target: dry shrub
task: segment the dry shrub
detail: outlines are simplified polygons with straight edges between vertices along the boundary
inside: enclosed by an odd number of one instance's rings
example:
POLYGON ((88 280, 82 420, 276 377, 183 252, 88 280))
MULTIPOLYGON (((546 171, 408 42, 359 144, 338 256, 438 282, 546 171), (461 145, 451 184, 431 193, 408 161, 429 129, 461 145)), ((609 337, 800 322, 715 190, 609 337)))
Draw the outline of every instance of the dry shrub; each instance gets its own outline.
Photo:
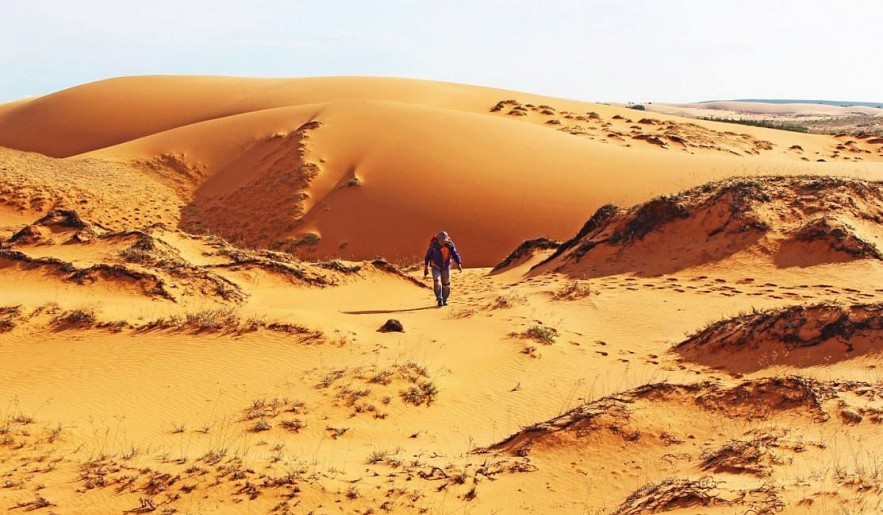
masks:
POLYGON ((521 333, 516 333, 515 336, 522 338, 528 338, 547 345, 553 344, 558 333, 556 329, 547 326, 539 325, 533 325, 521 333))
POLYGON ((433 382, 428 381, 410 387, 408 390, 401 392, 400 396, 404 402, 418 406, 425 404, 430 406, 434 401, 438 393, 438 389, 433 382))
POLYGON ((780 461, 773 449, 778 446, 778 436, 767 434, 748 440, 731 440, 719 448, 713 451, 707 449, 702 455, 702 466, 704 470, 712 470, 718 473, 722 472, 739 473, 745 472, 762 477, 768 477, 772 471, 772 465, 780 461))
POLYGON ((280 423, 281 427, 291 432, 298 433, 307 426, 307 423, 300 419, 296 418, 294 419, 285 419, 280 423))
POLYGON ((56 317, 51 323, 58 329, 68 329, 77 328, 82 329, 92 327, 96 324, 96 317, 93 311, 88 309, 78 309, 67 311, 56 317))
POLYGON ((589 283, 576 280, 572 280, 565 285, 562 289, 553 295, 553 300, 577 300, 588 296, 592 294, 592 291, 589 283))
POLYGON ((16 325, 16 320, 20 318, 21 314, 20 306, 12 306, 10 307, 0 307, 0 333, 11 331, 16 325))
POLYGON ((703 478, 699 480, 668 478, 658 483, 645 485, 634 492, 612 513, 616 515, 638 515, 646 513, 655 513, 699 505, 704 506, 725 502, 713 493, 719 483, 709 478, 703 478))
POLYGON ((488 308, 492 310, 501 309, 507 309, 515 307, 515 306, 527 304, 527 299, 524 295, 512 293, 512 294, 498 296, 488 308))

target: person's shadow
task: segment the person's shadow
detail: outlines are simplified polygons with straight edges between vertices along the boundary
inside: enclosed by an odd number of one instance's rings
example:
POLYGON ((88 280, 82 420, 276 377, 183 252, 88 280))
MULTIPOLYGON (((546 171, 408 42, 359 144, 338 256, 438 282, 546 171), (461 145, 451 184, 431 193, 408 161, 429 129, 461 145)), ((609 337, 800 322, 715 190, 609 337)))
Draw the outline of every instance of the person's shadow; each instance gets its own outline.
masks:
POLYGON ((434 304, 429 306, 414 308, 399 309, 383 310, 363 310, 345 311, 341 311, 341 313, 346 314, 356 315, 375 314, 385 314, 398 313, 411 312, 432 309, 437 309, 437 306, 434 304))

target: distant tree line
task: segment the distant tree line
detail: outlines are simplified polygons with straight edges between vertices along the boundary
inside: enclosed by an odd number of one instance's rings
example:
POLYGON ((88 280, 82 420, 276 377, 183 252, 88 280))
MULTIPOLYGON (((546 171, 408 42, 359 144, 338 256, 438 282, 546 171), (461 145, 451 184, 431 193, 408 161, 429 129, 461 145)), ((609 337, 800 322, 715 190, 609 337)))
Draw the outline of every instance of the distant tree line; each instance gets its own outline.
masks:
POLYGON ((712 117, 702 117, 701 119, 705 120, 745 125, 797 132, 804 133, 809 133, 810 129, 805 126, 797 124, 773 121, 763 119, 759 120, 712 117))

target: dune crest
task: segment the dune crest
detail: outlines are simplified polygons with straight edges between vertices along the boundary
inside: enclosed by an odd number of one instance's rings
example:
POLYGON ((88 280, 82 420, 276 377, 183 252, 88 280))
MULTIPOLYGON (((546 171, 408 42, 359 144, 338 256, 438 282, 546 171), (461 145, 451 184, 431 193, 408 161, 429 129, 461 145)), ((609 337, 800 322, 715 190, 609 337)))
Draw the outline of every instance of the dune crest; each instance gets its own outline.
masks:
POLYGON ((575 237, 561 245, 551 257, 535 267, 538 272, 553 270, 557 272, 591 276, 629 272, 654 275, 669 273, 726 260, 741 259, 770 264, 783 268, 864 259, 881 260, 881 253, 873 241, 883 235, 883 190, 880 183, 848 179, 805 177, 734 178, 689 190, 676 195, 660 197, 627 210, 610 205, 600 208, 575 237))

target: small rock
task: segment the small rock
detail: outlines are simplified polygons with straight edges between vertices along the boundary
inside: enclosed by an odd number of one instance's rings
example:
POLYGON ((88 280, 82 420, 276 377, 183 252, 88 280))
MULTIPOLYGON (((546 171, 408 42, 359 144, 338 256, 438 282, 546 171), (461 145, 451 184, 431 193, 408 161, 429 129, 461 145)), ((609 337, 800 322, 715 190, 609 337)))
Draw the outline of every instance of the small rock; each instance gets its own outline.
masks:
POLYGON ((377 331, 382 332, 405 332, 402 324, 399 320, 395 319, 390 319, 385 322, 385 324, 377 331))

